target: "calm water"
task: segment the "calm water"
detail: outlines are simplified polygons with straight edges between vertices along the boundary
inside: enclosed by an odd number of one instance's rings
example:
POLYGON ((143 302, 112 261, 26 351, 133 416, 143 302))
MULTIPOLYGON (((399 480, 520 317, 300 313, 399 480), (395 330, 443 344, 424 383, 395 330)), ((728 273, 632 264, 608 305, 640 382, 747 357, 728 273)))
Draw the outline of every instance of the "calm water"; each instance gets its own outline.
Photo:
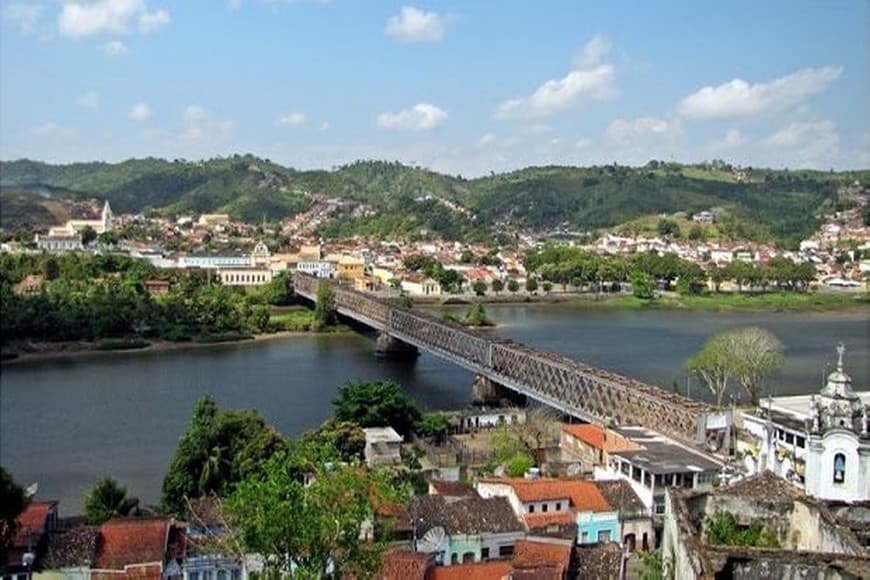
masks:
MULTIPOLYGON (((312 336, 181 351, 107 356, 93 359, 45 362, 3 367, 0 379, 0 462, 23 484, 39 481, 41 498, 59 498, 64 515, 79 511, 83 492, 98 476, 115 476, 146 502, 157 502, 162 477, 197 397, 210 392, 222 407, 255 407, 284 433, 292 436, 317 425, 330 415, 330 402, 348 379, 389 377, 401 383, 426 408, 452 408, 469 402, 471 374, 427 354, 413 362, 388 362, 372 357, 373 336, 312 336)), ((823 314, 592 311, 563 305, 488 307, 489 316, 499 322, 501 335, 571 356, 583 361, 668 387, 677 379, 682 390, 687 383, 681 365, 713 332, 754 323, 775 333, 786 344, 787 364, 782 374, 771 385, 775 394, 808 393, 818 388, 825 363, 834 360, 833 345, 842 340, 847 346, 847 365, 856 389, 868 390, 870 341, 867 313, 823 314)), ((692 395, 702 394, 695 381, 692 395)))

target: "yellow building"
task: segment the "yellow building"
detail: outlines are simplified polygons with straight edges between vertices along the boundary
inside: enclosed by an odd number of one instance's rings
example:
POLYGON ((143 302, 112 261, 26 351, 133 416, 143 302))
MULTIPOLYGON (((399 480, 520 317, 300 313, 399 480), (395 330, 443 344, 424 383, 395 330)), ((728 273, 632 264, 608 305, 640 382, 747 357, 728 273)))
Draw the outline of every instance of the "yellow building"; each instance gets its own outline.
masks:
POLYGON ((364 275, 364 260, 350 256, 342 256, 338 261, 338 265, 337 274, 339 278, 352 280, 361 279, 364 275))
POLYGON ((257 286, 269 283, 273 278, 273 271, 267 267, 231 267, 218 269, 221 282, 224 286, 257 286))

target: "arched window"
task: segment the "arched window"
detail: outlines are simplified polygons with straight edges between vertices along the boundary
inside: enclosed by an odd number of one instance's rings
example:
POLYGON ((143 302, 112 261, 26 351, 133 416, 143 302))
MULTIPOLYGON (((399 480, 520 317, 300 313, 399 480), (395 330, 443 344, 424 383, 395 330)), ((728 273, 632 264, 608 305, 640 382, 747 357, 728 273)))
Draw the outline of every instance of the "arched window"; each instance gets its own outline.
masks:
POLYGON ((845 479, 846 464, 845 459, 845 455, 842 453, 838 453, 834 455, 833 466, 833 483, 843 483, 845 479))

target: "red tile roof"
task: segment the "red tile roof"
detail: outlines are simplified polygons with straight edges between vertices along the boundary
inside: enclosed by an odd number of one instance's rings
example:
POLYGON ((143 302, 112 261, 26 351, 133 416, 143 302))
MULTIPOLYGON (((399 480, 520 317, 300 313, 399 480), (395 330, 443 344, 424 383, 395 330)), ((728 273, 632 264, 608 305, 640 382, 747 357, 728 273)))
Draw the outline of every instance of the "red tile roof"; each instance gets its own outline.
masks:
POLYGON ((131 519, 110 520, 100 526, 101 544, 94 568, 120 570, 129 565, 163 562, 166 555, 169 530, 171 520, 163 518, 131 519))
POLYGON ((512 564, 508 561, 490 561, 486 562, 463 564, 456 564, 448 566, 440 566, 433 568, 431 573, 428 578, 431 580, 501 580, 508 577, 511 573, 513 568, 512 564))
POLYGON ((527 568, 545 565, 555 565, 555 569, 559 577, 566 571, 570 563, 572 547, 568 544, 544 542, 528 540, 517 540, 513 560, 513 564, 518 567, 527 568))
POLYGON ((524 503, 556 500, 568 498, 571 503, 571 507, 577 511, 590 511, 594 512, 611 511, 611 507, 602 495, 595 482, 577 479, 515 479, 489 480, 494 483, 503 483, 511 486, 515 491, 519 499, 524 503))
POLYGON ((611 430, 605 428, 594 424, 564 424, 562 427, 565 432, 596 449, 600 449, 606 452, 611 453, 620 451, 641 449, 641 446, 625 438, 611 430))
POLYGON ((477 493, 472 486, 466 483, 458 481, 449 481, 433 479, 429 482, 430 488, 438 494, 448 496, 462 496, 477 495, 477 493))
POLYGON ((387 550, 382 557, 382 566, 381 570, 376 577, 380 580, 424 580, 428 569, 434 565, 434 556, 431 554, 421 553, 417 553, 406 550, 387 550))
POLYGON ((524 514, 523 518, 527 525, 531 529, 545 527, 552 525, 568 525, 575 524, 575 518, 573 513, 568 509, 563 511, 546 513, 524 514))
POLYGON ((56 509, 57 501, 42 501, 40 502, 31 502, 16 519, 18 525, 18 529, 14 543, 15 546, 27 548, 29 540, 34 547, 45 531, 46 520, 52 509, 56 509))

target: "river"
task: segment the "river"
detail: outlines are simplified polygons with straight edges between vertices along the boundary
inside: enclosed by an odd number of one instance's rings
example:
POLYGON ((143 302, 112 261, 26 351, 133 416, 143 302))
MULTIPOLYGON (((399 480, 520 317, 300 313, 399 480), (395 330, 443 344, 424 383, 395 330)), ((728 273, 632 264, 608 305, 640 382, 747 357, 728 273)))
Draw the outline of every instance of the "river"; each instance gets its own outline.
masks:
MULTIPOLYGON (((384 361, 373 356, 373 337, 358 334, 314 335, 158 353, 113 354, 97 357, 5 365, 0 376, 0 462, 21 484, 39 483, 39 497, 60 499, 63 516, 79 512, 84 491, 100 476, 114 476, 146 503, 157 503, 164 472, 198 396, 211 393, 221 407, 255 407, 283 433, 292 436, 317 425, 331 415, 330 403, 343 383, 351 379, 391 378, 401 383, 420 404, 431 409, 459 408, 469 402, 472 374, 426 353, 413 362, 384 361)), ((669 388, 676 379, 681 390, 686 389, 686 378, 680 367, 713 332, 751 324, 769 329, 785 343, 787 362, 782 374, 769 382, 774 394, 806 394, 819 388, 825 364, 835 360, 834 345, 842 340, 847 345, 846 364, 857 391, 868 388, 870 343, 867 310, 839 313, 633 311, 593 309, 563 304, 553 305, 488 306, 488 315, 500 325, 495 333, 669 388)), ((689 385, 692 396, 705 396, 696 380, 689 385)))

